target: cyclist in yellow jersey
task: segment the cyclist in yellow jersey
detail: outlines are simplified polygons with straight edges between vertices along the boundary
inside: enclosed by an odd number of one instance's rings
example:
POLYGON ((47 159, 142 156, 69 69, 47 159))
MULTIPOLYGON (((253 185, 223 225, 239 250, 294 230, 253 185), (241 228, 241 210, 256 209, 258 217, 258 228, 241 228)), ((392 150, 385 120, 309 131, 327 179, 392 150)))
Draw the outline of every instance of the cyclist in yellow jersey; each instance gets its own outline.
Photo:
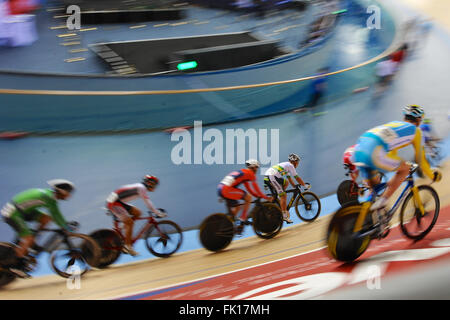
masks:
POLYGON ((442 177, 441 172, 436 169, 432 170, 425 157, 422 132, 419 127, 424 115, 424 110, 419 106, 415 105, 411 105, 403 108, 404 121, 394 121, 371 129, 364 133, 359 139, 356 148, 355 146, 354 164, 358 167, 363 178, 368 180, 369 186, 373 187, 380 181, 375 181, 376 174, 377 170, 385 173, 396 171, 396 174, 389 181, 386 189, 379 199, 372 205, 371 210, 383 209, 386 205, 387 200, 395 191, 405 179, 409 173, 412 164, 404 160, 397 155, 397 150, 405 147, 409 145, 413 146, 415 150, 415 162, 420 165, 425 175, 434 181, 440 181, 442 177))

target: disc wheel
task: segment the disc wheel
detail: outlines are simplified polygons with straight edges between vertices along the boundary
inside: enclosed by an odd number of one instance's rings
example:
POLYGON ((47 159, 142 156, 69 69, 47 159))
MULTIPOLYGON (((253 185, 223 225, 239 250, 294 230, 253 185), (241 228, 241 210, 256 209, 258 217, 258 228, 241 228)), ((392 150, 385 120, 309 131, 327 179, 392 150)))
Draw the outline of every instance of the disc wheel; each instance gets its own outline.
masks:
POLYGON ((231 242, 233 238, 234 234, 234 223, 231 217, 225 214, 220 213, 216 213, 209 216, 203 221, 200 227, 199 235, 202 246, 206 249, 210 251, 216 252, 225 249, 231 242))
MULTIPOLYGON (((365 252, 369 245, 371 240, 370 236, 361 237, 357 237, 353 231, 357 218, 362 208, 362 205, 352 205, 339 209, 333 216, 328 227, 326 239, 329 253, 335 259, 344 262, 351 262, 355 260, 365 252)), ((372 218, 370 213, 369 213, 363 226, 363 231, 372 224, 372 218)))
POLYGON ((91 266, 98 268, 105 268, 110 265, 114 263, 118 259, 121 254, 122 250, 124 244, 122 238, 118 233, 113 230, 109 229, 102 229, 93 232, 90 236, 92 238, 96 241, 100 248, 100 256, 97 264, 91 266))
POLYGON ((253 221, 252 225, 255 233, 258 237, 265 239, 269 239, 274 237, 281 231, 283 224, 283 219, 281 211, 278 205, 271 203, 262 203, 261 206, 256 206, 251 215, 253 221))

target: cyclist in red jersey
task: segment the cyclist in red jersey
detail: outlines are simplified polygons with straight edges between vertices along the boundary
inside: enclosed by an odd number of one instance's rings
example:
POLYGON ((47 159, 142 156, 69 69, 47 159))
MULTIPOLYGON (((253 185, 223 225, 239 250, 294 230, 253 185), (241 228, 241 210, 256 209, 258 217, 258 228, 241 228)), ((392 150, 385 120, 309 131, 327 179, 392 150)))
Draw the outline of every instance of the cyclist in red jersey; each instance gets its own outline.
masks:
POLYGON ((355 148, 356 145, 352 145, 345 150, 343 157, 343 161, 344 165, 346 165, 349 170, 350 176, 355 183, 359 175, 359 171, 355 165, 353 163, 353 156, 355 148))
MULTIPOLYGON (((232 206, 237 203, 237 200, 244 200, 243 210, 239 219, 242 222, 240 226, 244 225, 247 219, 247 213, 252 200, 252 196, 272 201, 272 197, 268 197, 261 191, 256 182, 256 174, 260 166, 259 161, 252 159, 250 159, 245 162, 247 168, 232 172, 225 177, 220 183, 217 188, 219 196, 223 198, 232 206), (242 182, 250 194, 241 189, 238 188, 242 182)), ((231 207, 232 215, 237 216, 240 206, 231 207)))

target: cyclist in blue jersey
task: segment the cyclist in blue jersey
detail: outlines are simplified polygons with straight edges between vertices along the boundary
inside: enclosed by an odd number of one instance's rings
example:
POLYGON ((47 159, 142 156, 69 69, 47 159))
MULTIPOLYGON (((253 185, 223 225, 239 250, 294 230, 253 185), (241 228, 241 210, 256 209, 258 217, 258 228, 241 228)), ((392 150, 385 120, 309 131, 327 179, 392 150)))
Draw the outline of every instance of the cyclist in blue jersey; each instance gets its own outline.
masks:
POLYGON ((355 148, 354 163, 360 170, 361 176, 368 181, 369 186, 373 187, 377 184, 376 171, 387 172, 397 172, 389 181, 386 189, 379 199, 372 205, 371 209, 376 210, 383 209, 386 205, 387 200, 395 191, 405 179, 409 173, 412 164, 404 160, 397 155, 397 150, 412 144, 415 151, 415 161, 419 165, 426 176, 434 181, 440 181, 442 177, 441 172, 436 169, 432 170, 425 157, 422 132, 419 127, 424 116, 424 112, 422 107, 415 105, 411 105, 403 108, 404 121, 394 121, 371 129, 364 133, 359 139, 355 148))

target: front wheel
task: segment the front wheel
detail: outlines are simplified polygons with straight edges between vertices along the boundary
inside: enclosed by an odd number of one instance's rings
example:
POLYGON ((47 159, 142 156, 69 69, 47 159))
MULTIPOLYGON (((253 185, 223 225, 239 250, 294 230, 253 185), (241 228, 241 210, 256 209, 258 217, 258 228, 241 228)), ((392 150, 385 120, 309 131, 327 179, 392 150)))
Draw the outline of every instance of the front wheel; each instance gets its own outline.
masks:
POLYGON ((283 218, 279 206, 273 203, 263 203, 259 206, 256 206, 251 215, 253 220, 252 224, 255 234, 259 237, 265 239, 269 239, 274 237, 281 231, 283 224, 283 218))
MULTIPOLYGON (((353 232, 354 226, 363 206, 361 205, 351 205, 339 209, 332 218, 328 227, 326 239, 329 253, 335 259, 344 262, 351 262, 355 260, 364 253, 370 244, 371 238, 369 235, 363 237, 359 237, 353 232)), ((370 212, 369 212, 364 223, 363 230, 367 230, 372 224, 372 217, 370 212)))
POLYGON ((295 210, 298 217, 304 221, 309 222, 314 221, 319 215, 321 211, 321 204, 320 200, 318 196, 312 192, 306 191, 298 196, 295 202, 295 210))
POLYGON ((406 198, 402 206, 400 214, 400 219, 402 232, 409 238, 417 241, 423 239, 432 229, 438 218, 440 207, 440 201, 438 195, 434 189, 427 185, 422 185, 417 187, 419 196, 425 211, 423 216, 415 200, 413 192, 411 191, 406 198))
POLYGON ((67 241, 61 240, 56 249, 51 252, 50 259, 50 263, 55 273, 64 278, 76 277, 80 277, 86 273, 90 269, 89 264, 89 260, 94 265, 98 263, 98 259, 100 255, 100 249, 95 240, 88 236, 82 234, 70 233, 67 237, 67 241), (87 257, 83 252, 90 252, 87 257))
POLYGON ((225 249, 231 242, 233 238, 234 234, 234 222, 232 218, 225 214, 220 213, 216 213, 209 216, 204 220, 200 226, 199 231, 199 236, 202 246, 206 249, 210 251, 216 252, 225 249))
POLYGON ((166 220, 153 225, 148 231, 146 235, 146 244, 149 251, 153 254, 158 257, 168 257, 177 251, 180 247, 182 243, 183 239, 182 229, 174 222, 166 220))

